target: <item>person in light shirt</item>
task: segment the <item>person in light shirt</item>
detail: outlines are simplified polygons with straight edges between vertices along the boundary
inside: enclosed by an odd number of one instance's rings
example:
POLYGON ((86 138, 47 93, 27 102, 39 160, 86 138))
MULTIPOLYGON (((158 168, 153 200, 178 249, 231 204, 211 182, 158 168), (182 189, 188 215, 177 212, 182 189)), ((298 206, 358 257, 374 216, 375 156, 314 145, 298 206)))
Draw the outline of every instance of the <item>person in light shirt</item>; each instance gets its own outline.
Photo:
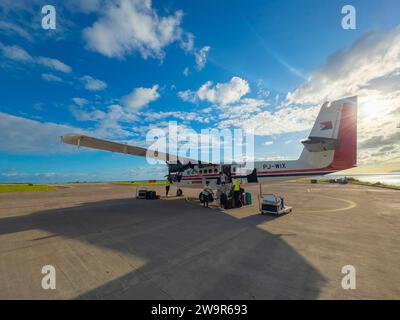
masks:
POLYGON ((211 187, 210 186, 210 182, 208 181, 206 181, 206 184, 203 189, 203 197, 204 203, 203 201, 203 206, 208 208, 209 206, 209 202, 213 201, 212 200, 213 195, 213 191, 211 187))
POLYGON ((226 202, 228 199, 229 194, 230 190, 230 186, 228 185, 224 182, 222 182, 220 188, 220 204, 222 208, 225 206, 226 202))
POLYGON ((223 184, 221 183, 226 183, 227 181, 227 177, 225 173, 221 172, 220 173, 220 183, 223 184))

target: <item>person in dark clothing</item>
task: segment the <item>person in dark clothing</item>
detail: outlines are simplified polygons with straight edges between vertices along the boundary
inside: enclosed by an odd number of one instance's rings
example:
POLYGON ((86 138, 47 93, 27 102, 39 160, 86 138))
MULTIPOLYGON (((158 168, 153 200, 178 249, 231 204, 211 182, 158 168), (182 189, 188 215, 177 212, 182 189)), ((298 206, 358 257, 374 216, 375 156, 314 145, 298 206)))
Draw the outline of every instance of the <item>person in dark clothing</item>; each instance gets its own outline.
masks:
POLYGON ((169 192, 171 184, 172 183, 170 178, 168 177, 166 181, 166 185, 165 183, 166 189, 166 197, 168 197, 169 192))
POLYGON ((229 189, 229 185, 228 187, 225 182, 222 182, 222 184, 220 188, 220 205, 222 208, 226 205, 226 201, 228 200, 229 189))
POLYGON ((242 204, 240 199, 241 195, 240 188, 241 190, 241 187, 240 180, 236 178, 235 180, 234 178, 233 191, 234 203, 236 208, 241 207, 242 207, 242 204))

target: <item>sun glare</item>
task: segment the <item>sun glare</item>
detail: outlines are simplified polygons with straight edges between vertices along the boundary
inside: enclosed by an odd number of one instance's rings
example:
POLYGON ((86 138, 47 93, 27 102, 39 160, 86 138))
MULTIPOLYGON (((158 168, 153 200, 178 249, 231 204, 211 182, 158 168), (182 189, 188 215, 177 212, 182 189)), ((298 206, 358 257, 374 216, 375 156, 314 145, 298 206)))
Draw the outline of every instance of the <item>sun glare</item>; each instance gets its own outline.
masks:
POLYGON ((369 119, 378 118, 384 116, 390 109, 390 101, 389 101, 383 97, 379 96, 369 96, 359 100, 359 107, 360 117, 364 119, 369 119))

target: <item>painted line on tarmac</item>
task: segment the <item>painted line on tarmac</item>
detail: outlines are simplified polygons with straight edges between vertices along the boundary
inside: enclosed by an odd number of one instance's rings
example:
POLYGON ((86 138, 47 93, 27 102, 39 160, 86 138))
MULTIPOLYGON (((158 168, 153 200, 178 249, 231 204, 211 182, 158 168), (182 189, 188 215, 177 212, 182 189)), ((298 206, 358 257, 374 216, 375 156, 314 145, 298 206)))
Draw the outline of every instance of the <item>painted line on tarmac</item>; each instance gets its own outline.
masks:
POLYGON ((359 205, 355 202, 350 200, 340 198, 336 198, 328 196, 320 195, 316 195, 318 196, 340 201, 347 203, 348 205, 345 207, 333 209, 326 209, 316 210, 308 211, 310 210, 304 211, 306 210, 300 211, 302 210, 298 211, 296 209, 296 212, 311 213, 331 212, 337 212, 350 210, 357 207, 359 205))

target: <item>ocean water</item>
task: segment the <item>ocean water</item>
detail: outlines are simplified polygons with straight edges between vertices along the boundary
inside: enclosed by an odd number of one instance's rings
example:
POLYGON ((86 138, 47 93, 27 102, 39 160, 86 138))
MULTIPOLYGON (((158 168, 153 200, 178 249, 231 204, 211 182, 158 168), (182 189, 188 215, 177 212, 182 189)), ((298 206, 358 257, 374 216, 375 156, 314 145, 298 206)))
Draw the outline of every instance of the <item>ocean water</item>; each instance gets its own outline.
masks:
MULTIPOLYGON (((386 184, 400 186, 400 173, 393 173, 389 174, 363 174, 347 175, 347 177, 352 177, 358 180, 363 181, 374 183, 376 182, 380 182, 384 184, 386 184)), ((337 178, 341 176, 337 175, 328 175, 328 177, 333 177, 337 178)))

